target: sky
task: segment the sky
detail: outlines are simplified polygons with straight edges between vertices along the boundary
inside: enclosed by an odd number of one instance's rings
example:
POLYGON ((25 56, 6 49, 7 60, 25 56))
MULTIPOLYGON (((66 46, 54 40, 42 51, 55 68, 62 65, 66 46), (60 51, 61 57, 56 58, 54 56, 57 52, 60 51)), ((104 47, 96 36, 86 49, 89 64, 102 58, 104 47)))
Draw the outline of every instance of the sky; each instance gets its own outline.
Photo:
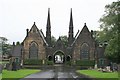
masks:
POLYGON ((116 0, 0 0, 0 37, 5 37, 9 40, 8 42, 10 43, 20 41, 21 43, 24 39, 26 35, 26 30, 27 28, 30 29, 35 21, 37 27, 43 31, 44 35, 46 35, 46 27, 48 12, 48 8, 50 8, 51 29, 51 35, 52 35, 57 38, 60 36, 64 35, 68 35, 69 24, 70 18, 70 9, 72 8, 73 19, 74 31, 74 37, 77 32, 79 28, 80 32, 83 27, 85 22, 87 25, 89 30, 100 30, 99 27, 100 25, 99 20, 105 12, 105 5, 110 4, 115 1, 118 1, 116 0))

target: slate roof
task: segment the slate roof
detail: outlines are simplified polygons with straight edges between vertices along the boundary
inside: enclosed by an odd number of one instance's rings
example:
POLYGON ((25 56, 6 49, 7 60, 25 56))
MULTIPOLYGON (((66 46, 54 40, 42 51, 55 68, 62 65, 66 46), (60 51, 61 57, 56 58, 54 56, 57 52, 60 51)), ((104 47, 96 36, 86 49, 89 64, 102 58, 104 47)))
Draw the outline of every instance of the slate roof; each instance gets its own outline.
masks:
POLYGON ((48 46, 48 43, 46 42, 44 34, 43 34, 42 30, 39 30, 39 32, 45 44, 48 46))

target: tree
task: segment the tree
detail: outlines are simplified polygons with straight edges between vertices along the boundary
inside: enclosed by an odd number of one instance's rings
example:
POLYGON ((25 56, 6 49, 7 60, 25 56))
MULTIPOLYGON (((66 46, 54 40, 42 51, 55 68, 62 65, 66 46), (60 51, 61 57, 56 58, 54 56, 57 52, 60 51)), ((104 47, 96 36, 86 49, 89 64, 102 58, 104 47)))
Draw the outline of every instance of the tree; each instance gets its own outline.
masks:
MULTIPOLYGON (((60 36, 61 40, 65 47, 67 47, 68 42, 68 38, 65 34, 64 36, 60 36)), ((57 41, 57 39, 53 36, 52 35, 51 40, 52 45, 55 45, 57 41)))
POLYGON ((8 40, 8 39, 4 37, 0 37, 1 40, 4 45, 8 40))
POLYGON ((99 36, 99 37, 108 42, 108 44, 106 48, 105 53, 108 58, 109 59, 114 62, 120 63, 120 58, 119 60, 120 56, 120 48, 119 50, 120 42, 120 25, 119 27, 120 23, 120 1, 116 1, 118 2, 114 2, 105 6, 105 13, 102 17, 101 19, 100 17, 100 24, 101 22, 100 28, 103 33, 104 34, 100 33, 103 35, 99 36))
POLYGON ((65 34, 64 36, 60 36, 61 40, 63 43, 66 48, 68 45, 67 46, 68 42, 68 38, 65 34))
POLYGON ((17 40, 16 45, 20 45, 20 42, 18 41, 17 40))
POLYGON ((53 35, 51 38, 51 44, 54 45, 55 45, 56 41, 57 41, 55 37, 53 35))
POLYGON ((9 54, 10 48, 11 50, 11 46, 8 42, 7 44, 8 39, 4 37, 0 37, 0 38, 2 42, 2 47, 1 45, 2 49, 2 55, 9 54))

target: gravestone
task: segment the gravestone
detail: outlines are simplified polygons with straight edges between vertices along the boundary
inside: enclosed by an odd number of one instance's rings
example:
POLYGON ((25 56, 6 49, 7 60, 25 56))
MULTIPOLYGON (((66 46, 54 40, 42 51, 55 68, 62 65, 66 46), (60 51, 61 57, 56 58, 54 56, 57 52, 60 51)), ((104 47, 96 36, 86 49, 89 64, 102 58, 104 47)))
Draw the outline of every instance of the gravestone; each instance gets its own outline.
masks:
POLYGON ((118 64, 118 76, 119 80, 120 80, 120 64, 118 64))
POLYGON ((95 64, 94 69, 95 69, 99 68, 97 66, 97 64, 95 64))
POLYGON ((110 70, 110 66, 107 66, 106 68, 107 72, 108 72, 112 71, 110 70))
POLYGON ((113 65, 113 71, 118 71, 118 66, 115 62, 113 65))
POLYGON ((2 72, 2 64, 0 64, 0 75, 2 72))
POLYGON ((12 64, 12 70, 14 71, 18 70, 16 68, 16 63, 14 61, 12 64))

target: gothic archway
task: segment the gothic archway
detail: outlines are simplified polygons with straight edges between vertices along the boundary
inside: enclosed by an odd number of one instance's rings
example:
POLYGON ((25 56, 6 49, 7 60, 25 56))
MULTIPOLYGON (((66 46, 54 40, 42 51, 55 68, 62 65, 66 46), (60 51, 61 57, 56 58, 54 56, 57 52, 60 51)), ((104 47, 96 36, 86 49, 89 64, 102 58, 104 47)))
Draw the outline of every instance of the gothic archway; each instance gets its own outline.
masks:
POLYGON ((52 61, 52 56, 49 55, 48 57, 48 61, 52 61))
POLYGON ((66 61, 70 61, 71 60, 71 56, 69 54, 66 58, 66 61))
POLYGON ((64 52, 60 51, 56 51, 53 56, 54 56, 54 63, 57 64, 63 64, 65 61, 65 57, 64 52))
POLYGON ((89 59, 89 45, 87 43, 83 43, 80 50, 80 57, 82 60, 89 59))
POLYGON ((29 50, 29 58, 32 59, 38 59, 38 46, 36 42, 32 42, 30 45, 29 50))

